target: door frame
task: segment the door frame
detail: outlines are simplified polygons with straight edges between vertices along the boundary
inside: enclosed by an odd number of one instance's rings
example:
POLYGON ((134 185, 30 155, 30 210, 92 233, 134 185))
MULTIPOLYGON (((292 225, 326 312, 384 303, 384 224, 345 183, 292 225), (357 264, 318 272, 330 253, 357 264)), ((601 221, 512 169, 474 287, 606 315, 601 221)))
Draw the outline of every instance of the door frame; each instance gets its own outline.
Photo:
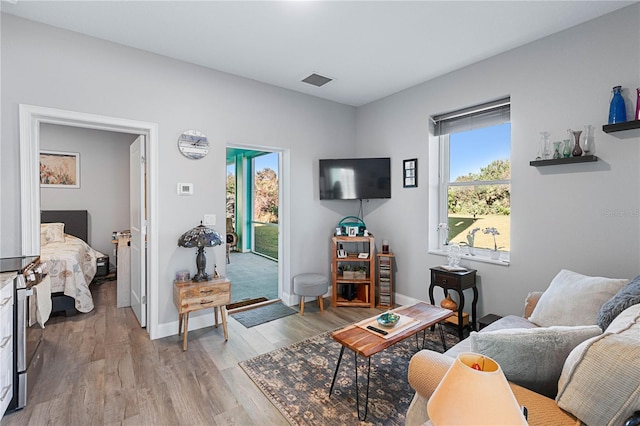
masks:
MULTIPOLYGON (((290 181, 289 177, 290 173, 290 150, 285 148, 243 144, 233 144, 229 143, 225 148, 234 148, 258 151, 266 151, 278 154, 278 162, 279 166, 278 175, 279 186, 278 233, 278 295, 284 304, 290 306, 297 303, 297 299, 291 293, 290 285, 286 287, 285 283, 291 283, 290 260, 290 181)), ((243 167, 243 173, 246 173, 243 167)))
POLYGON ((158 232, 158 202, 156 194, 158 194, 158 125, 153 123, 44 107, 24 104, 19 104, 20 143, 21 221, 22 255, 38 255, 40 251, 40 191, 39 161, 40 141, 40 124, 51 124, 140 135, 145 135, 147 139, 145 152, 147 171, 147 190, 145 195, 147 204, 147 252, 146 256, 147 272, 147 331, 152 340, 163 336, 158 336, 158 295, 157 284, 159 280, 158 259, 159 255, 157 238, 158 232))

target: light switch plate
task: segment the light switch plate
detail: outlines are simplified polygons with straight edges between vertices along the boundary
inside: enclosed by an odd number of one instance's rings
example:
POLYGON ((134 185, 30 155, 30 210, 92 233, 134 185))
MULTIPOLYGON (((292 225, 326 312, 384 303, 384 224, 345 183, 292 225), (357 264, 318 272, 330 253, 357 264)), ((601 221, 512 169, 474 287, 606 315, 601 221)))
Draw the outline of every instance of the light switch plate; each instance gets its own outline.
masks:
POLYGON ((216 224, 216 215, 214 214, 205 214, 203 217, 203 224, 206 225, 211 226, 215 226, 216 224))

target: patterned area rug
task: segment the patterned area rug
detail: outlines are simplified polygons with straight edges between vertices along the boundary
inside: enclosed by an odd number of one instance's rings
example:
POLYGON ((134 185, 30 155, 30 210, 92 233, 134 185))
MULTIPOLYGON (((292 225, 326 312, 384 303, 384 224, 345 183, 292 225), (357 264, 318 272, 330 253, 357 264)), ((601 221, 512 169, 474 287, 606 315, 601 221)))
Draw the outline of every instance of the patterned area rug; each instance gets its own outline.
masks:
POLYGON ((247 328, 268 322, 297 313, 295 310, 285 305, 281 302, 278 302, 231 314, 233 318, 239 322, 247 328))
MULTIPOLYGON (((329 398, 330 387, 341 346, 330 337, 330 331, 303 341, 239 363, 246 373, 292 425, 339 425, 350 424, 373 425, 404 425, 406 413, 414 393, 407 381, 409 359, 417 352, 415 337, 411 337, 371 357, 371 366, 368 414, 364 422, 359 422, 356 410, 356 402, 353 352, 346 348, 332 394, 329 398)), ((443 351, 438 331, 432 332, 427 329, 425 347, 439 352, 443 351)), ((358 356, 358 384, 361 390, 361 405, 363 400, 366 380, 366 359, 358 356)), ((457 343, 457 337, 445 332, 448 349, 457 343)))

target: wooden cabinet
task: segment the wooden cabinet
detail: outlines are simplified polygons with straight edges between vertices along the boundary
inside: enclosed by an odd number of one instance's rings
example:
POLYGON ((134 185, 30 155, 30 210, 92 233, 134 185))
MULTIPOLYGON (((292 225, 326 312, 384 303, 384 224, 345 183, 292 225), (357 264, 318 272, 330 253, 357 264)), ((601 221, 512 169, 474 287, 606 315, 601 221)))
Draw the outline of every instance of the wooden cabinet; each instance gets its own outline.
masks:
POLYGON ((375 250, 374 238, 370 236, 355 237, 335 236, 332 240, 332 306, 344 306, 375 307, 375 274, 374 270, 375 260, 374 254, 375 250), (339 252, 344 253, 344 257, 339 256, 339 252), (367 257, 360 257, 365 253, 367 257))
POLYGON ((393 308, 394 304, 394 287, 393 264, 394 255, 391 253, 379 253, 377 256, 377 292, 377 307, 389 308, 393 308))
POLYGON ((225 312, 225 305, 230 304, 231 294, 231 284, 229 280, 225 278, 215 278, 210 281, 194 282, 195 281, 182 282, 174 281, 174 301, 179 313, 179 334, 183 333, 183 351, 186 351, 187 347, 188 321, 190 312, 210 308, 214 308, 215 322, 216 328, 218 325, 218 308, 220 308, 225 340, 228 340, 227 326, 225 312))
POLYGON ((0 419, 3 416, 13 396, 13 359, 13 342, 14 286, 13 281, 16 275, 15 273, 4 273, 0 275, 0 419))

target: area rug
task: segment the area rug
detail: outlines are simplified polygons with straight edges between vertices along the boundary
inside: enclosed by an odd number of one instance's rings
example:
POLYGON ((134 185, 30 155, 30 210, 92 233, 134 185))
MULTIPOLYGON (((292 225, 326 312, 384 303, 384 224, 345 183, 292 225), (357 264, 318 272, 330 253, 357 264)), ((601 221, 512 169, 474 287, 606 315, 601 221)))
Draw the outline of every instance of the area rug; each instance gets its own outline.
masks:
POLYGON ((281 302, 277 302, 235 313, 229 314, 235 319, 247 328, 249 328, 297 313, 295 310, 285 305, 281 302))
MULTIPOLYGON (((407 381, 408 363, 417 350, 415 337, 411 337, 371 357, 368 415, 363 423, 359 421, 356 411, 356 402, 353 351, 345 350, 332 395, 328 396, 341 345, 330 338, 330 331, 312 338, 239 363, 246 373, 292 425, 339 425, 350 424, 373 425, 404 425, 406 413, 414 393, 407 381)), ((438 331, 427 331, 425 347, 439 352, 443 350, 438 331)), ((366 379, 366 359, 358 356, 359 382, 362 404, 366 379)), ((457 338, 449 333, 445 333, 448 348, 457 343, 457 338)))

